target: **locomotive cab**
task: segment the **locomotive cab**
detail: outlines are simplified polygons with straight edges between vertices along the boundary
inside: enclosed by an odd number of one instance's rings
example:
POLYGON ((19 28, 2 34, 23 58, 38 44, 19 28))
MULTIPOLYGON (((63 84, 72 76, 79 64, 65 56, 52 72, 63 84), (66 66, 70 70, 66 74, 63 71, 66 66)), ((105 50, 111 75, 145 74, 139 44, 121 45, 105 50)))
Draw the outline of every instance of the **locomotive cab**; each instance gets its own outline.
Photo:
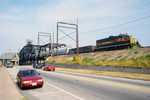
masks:
POLYGON ((130 44, 132 48, 135 44, 135 38, 134 37, 130 37, 130 44))

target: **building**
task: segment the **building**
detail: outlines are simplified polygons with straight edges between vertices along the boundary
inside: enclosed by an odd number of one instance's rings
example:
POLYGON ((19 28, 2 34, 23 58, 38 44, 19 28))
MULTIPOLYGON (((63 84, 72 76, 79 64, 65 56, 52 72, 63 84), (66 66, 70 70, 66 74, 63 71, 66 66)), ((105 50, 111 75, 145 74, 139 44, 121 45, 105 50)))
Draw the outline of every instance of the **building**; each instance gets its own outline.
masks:
POLYGON ((10 62, 13 63, 14 67, 15 66, 19 65, 19 57, 17 53, 12 53, 8 52, 10 53, 3 53, 0 57, 0 64, 2 67, 4 61, 4 65, 5 65, 10 62))

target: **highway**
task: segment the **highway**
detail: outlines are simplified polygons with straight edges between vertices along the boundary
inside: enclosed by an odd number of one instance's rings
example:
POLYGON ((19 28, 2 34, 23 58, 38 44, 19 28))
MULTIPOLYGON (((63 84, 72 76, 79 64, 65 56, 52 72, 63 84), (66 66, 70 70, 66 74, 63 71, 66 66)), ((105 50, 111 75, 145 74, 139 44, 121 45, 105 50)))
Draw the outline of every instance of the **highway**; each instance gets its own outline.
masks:
POLYGON ((30 100, 150 100, 150 83, 149 81, 135 80, 122 78, 118 78, 103 76, 91 75, 76 73, 60 71, 57 71, 57 67, 55 72, 51 71, 43 71, 42 69, 38 69, 36 70, 40 73, 44 80, 44 85, 42 88, 38 88, 21 90, 17 84, 16 81, 16 76, 17 72, 21 69, 32 68, 32 66, 18 66, 20 67, 9 68, 7 69, 9 73, 16 85, 18 89, 24 97, 28 98, 30 100))

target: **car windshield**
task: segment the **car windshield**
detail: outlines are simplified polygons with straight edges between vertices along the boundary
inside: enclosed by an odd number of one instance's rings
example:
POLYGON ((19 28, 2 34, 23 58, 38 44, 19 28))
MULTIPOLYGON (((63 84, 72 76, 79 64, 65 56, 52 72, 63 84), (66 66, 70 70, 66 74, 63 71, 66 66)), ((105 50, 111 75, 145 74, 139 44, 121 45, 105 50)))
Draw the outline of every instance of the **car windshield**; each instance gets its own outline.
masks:
POLYGON ((39 74, 34 70, 30 70, 28 71, 23 71, 22 73, 22 77, 31 76, 35 76, 39 74))
POLYGON ((53 65, 45 65, 45 67, 51 66, 53 65))
POLYGON ((44 66, 44 64, 42 63, 38 64, 44 66))

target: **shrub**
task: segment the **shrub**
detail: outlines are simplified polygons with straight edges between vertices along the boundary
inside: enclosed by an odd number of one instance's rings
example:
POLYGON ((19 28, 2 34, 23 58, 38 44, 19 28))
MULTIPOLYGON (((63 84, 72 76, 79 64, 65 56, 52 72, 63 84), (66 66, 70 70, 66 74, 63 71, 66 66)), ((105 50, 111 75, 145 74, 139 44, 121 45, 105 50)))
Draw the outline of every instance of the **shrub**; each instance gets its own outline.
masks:
POLYGON ((55 62, 55 60, 53 59, 49 59, 48 62, 50 64, 55 62))
POLYGON ((134 54, 138 54, 138 52, 139 51, 135 50, 134 54))
POLYGON ((106 61, 106 58, 102 59, 99 59, 103 62, 106 61))
POLYGON ((123 56, 121 55, 120 55, 116 58, 121 58, 123 56))
POLYGON ((140 48, 140 47, 136 45, 131 48, 132 50, 136 50, 140 48))
POLYGON ((150 58, 150 54, 148 54, 147 53, 146 58, 150 58))
POLYGON ((76 56, 74 56, 73 59, 73 61, 76 61, 76 56))
POLYGON ((106 56, 106 54, 105 54, 101 56, 106 56))
POLYGON ((84 57, 82 61, 86 63, 90 63, 93 59, 94 61, 94 58, 86 57, 85 58, 84 57))
POLYGON ((125 60, 129 57, 127 56, 126 56, 121 59, 121 60, 125 60))

